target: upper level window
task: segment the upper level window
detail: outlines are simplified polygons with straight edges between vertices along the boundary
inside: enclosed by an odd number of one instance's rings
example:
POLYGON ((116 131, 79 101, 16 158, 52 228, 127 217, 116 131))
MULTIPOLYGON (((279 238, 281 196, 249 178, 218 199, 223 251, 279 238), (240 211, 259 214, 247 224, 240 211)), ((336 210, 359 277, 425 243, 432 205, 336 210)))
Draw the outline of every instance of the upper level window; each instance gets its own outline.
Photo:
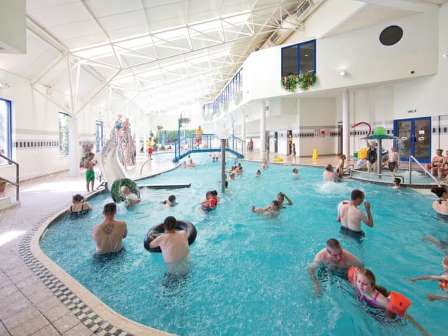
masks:
POLYGON ((281 49, 281 61, 282 67, 281 71, 282 77, 287 76, 293 74, 312 72, 316 72, 316 41, 314 40, 287 47, 281 49))
MULTIPOLYGON (((11 101, 0 98, 0 154, 12 159, 12 106, 11 101)), ((4 164, 7 162, 0 158, 0 164, 4 164)))

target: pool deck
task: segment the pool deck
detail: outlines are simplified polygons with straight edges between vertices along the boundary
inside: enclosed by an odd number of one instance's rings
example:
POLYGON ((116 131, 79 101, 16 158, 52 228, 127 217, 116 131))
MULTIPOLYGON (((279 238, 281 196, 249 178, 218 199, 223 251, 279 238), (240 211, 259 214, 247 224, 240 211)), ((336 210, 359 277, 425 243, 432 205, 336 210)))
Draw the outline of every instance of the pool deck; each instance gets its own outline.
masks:
MULTIPOLYGON (((115 326, 116 318, 111 321, 100 318, 96 313, 101 307, 93 307, 94 311, 87 306, 75 295, 45 267, 39 263, 31 251, 32 239, 38 229, 52 218, 70 205, 72 196, 77 193, 85 194, 85 184, 83 176, 71 177, 65 172, 27 181, 21 184, 21 197, 20 204, 16 207, 0 212, 0 336, 51 336, 55 335, 74 336, 88 336, 92 335, 111 336, 121 336, 130 335, 139 328, 125 331, 115 326)), ((171 162, 158 163, 154 161, 146 165, 142 175, 153 175, 175 168, 171 162)), ((162 334, 154 330, 154 332, 144 333, 149 335, 162 334)), ((136 168, 131 177, 136 177, 137 173, 136 168)))

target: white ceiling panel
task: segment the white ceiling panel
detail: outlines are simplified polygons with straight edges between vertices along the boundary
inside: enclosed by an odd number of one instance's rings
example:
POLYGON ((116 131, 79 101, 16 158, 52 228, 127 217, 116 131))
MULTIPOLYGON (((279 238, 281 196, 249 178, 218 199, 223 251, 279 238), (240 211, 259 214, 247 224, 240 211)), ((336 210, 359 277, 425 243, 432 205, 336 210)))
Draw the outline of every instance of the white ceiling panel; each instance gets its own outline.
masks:
POLYGON ((147 33, 147 24, 145 14, 142 9, 141 11, 136 11, 99 18, 98 19, 100 23, 108 33, 112 40, 116 40, 136 35, 147 33))
POLYGON ((185 6, 183 2, 175 2, 177 3, 167 4, 162 6, 154 7, 145 10, 148 21, 149 28, 153 31, 163 30, 169 28, 181 26, 187 24, 186 19, 186 10, 185 6))
POLYGON ((91 9, 94 13, 96 17, 102 17, 142 10, 142 4, 141 0, 87 0, 86 2, 91 9))
POLYGON ((28 14, 36 20, 44 25, 45 27, 50 28, 60 25, 64 25, 65 26, 69 24, 74 23, 85 21, 91 19, 91 15, 90 15, 80 0, 76 2, 64 3, 49 7, 37 7, 29 10, 28 14))

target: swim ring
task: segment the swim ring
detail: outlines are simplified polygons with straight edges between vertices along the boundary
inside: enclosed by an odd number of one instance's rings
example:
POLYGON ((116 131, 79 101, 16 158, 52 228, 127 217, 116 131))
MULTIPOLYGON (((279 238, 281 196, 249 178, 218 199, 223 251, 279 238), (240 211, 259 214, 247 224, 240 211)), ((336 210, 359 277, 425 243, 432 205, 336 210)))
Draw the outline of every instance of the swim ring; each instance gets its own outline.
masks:
MULTIPOLYGON (((150 248, 150 243, 158 236, 164 232, 164 227, 163 222, 151 228, 148 232, 144 240, 144 248, 150 252, 161 252, 160 247, 154 248, 150 248)), ((187 231, 189 246, 195 241, 197 235, 197 231, 195 227, 191 222, 183 221, 176 221, 176 230, 183 230, 187 231)))
POLYGON ((139 199, 140 197, 140 192, 138 187, 136 183, 132 180, 127 178, 122 178, 124 179, 119 179, 113 182, 111 189, 111 193, 113 201, 117 203, 119 203, 125 200, 125 199, 121 193, 121 187, 125 186, 129 188, 131 192, 138 196, 139 199))

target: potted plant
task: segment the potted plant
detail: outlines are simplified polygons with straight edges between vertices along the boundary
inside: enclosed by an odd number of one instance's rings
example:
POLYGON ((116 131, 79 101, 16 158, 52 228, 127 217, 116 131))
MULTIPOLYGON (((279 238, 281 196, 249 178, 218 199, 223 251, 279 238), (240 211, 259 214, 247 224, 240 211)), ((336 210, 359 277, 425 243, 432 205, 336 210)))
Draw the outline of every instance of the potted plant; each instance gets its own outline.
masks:
POLYGON ((283 77, 282 80, 282 84, 283 88, 291 92, 295 92, 298 87, 302 90, 307 90, 316 83, 317 79, 316 75, 313 71, 309 71, 311 72, 296 74, 291 74, 283 77))

